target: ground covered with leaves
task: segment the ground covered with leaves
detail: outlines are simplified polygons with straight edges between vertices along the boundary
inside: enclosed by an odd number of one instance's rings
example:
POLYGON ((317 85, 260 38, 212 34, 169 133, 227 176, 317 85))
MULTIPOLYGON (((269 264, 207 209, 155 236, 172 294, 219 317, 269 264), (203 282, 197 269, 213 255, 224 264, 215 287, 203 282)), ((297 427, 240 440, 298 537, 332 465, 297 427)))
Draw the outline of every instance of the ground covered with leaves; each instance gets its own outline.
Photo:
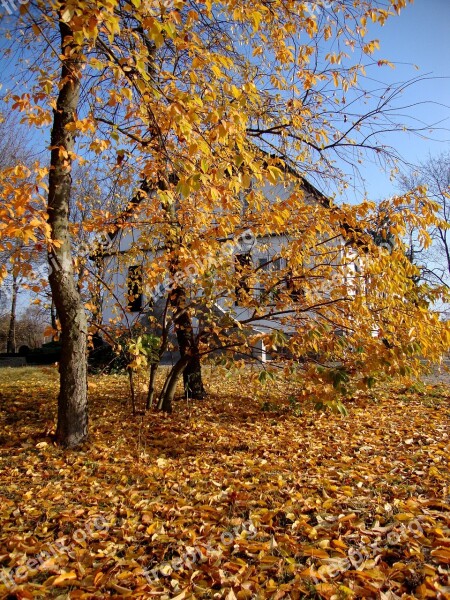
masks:
POLYGON ((297 404, 292 384, 268 382, 263 390, 251 372, 229 378, 208 368, 209 399, 193 404, 181 399, 170 417, 154 412, 131 418, 125 376, 96 376, 90 379, 91 415, 91 440, 78 451, 63 452, 52 443, 57 391, 57 374, 54 368, 1 369, 0 377, 0 519, 0 598, 162 598, 274 599, 283 598, 450 598, 450 445, 449 441, 450 389, 442 385, 408 387, 394 384, 348 400, 348 416, 316 412, 312 403, 297 404))

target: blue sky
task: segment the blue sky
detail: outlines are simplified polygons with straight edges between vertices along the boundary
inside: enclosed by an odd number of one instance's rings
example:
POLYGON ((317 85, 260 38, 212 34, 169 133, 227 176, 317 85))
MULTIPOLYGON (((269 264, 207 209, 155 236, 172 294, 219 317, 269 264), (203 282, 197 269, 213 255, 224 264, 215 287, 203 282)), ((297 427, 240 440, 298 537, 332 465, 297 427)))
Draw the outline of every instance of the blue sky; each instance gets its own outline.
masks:
MULTIPOLYGON (((389 19, 383 27, 372 24, 369 29, 368 38, 379 38, 381 49, 375 54, 374 59, 385 58, 395 63, 395 70, 388 67, 376 68, 370 73, 380 81, 387 84, 407 80, 421 75, 428 77, 425 81, 417 83, 405 92, 401 104, 412 105, 402 113, 416 119, 418 124, 426 123, 430 124, 440 122, 441 131, 424 132, 428 139, 422 139, 418 136, 402 132, 385 135, 378 141, 396 148, 405 161, 414 164, 445 151, 450 150, 450 0, 416 0, 413 4, 407 6, 400 15, 389 19)), ((379 200, 398 192, 397 182, 390 180, 390 174, 369 160, 358 168, 365 183, 356 182, 343 199, 352 202, 358 202, 365 196, 373 200, 379 200)), ((3 60, 3 68, 0 72, 0 80, 4 84, 3 91, 10 86, 14 69, 13 62, 3 60)), ((35 148, 44 148, 48 142, 48 131, 39 136, 34 134, 35 148)), ((0 48, 5 44, 0 35, 0 48)))
MULTIPOLYGON (((450 0, 415 0, 414 4, 410 5, 401 12, 400 16, 391 17, 383 27, 373 25, 369 30, 369 37, 380 39, 380 50, 375 54, 375 59, 385 58, 397 64, 394 70, 387 68, 380 69, 380 80, 388 82, 404 81, 420 75, 428 75, 432 78, 411 87, 404 96, 404 104, 425 103, 411 107, 406 111, 412 116, 428 124, 442 121, 439 127, 448 129, 424 134, 430 139, 421 139, 417 136, 402 132, 385 136, 383 141, 395 147, 406 161, 416 163, 443 152, 450 150, 450 0)), ((396 182, 390 181, 390 174, 380 169, 377 165, 366 163, 361 169, 368 197, 375 201, 389 196, 399 191, 396 182)), ((364 191, 360 187, 359 194, 364 191)))
MULTIPOLYGON (((404 9, 399 17, 391 17, 383 28, 372 24, 369 31, 368 38, 379 38, 381 47, 375 56, 376 60, 385 58, 395 63, 396 67, 393 71, 387 67, 376 69, 376 77, 387 84, 395 82, 408 80, 419 75, 428 76, 427 80, 419 83, 409 89, 405 94, 403 104, 416 105, 403 112, 427 124, 439 122, 443 130, 428 133, 428 140, 404 132, 385 136, 381 142, 394 146, 406 161, 414 164, 446 151, 450 151, 450 0, 416 0, 413 4, 404 9)), ((366 182, 355 189, 350 189, 344 200, 358 202, 365 196, 372 200, 380 200, 398 192, 398 184, 390 179, 390 174, 380 169, 378 165, 366 161, 360 168, 360 172, 366 182)), ((0 82, 4 84, 3 91, 9 87, 15 78, 14 60, 8 61, 3 60, 0 69, 0 82)), ((33 137, 34 147, 37 153, 41 152, 45 153, 50 131, 44 129, 40 134, 35 133, 33 137)), ((0 32, 0 50, 4 47, 5 41, 0 32)))

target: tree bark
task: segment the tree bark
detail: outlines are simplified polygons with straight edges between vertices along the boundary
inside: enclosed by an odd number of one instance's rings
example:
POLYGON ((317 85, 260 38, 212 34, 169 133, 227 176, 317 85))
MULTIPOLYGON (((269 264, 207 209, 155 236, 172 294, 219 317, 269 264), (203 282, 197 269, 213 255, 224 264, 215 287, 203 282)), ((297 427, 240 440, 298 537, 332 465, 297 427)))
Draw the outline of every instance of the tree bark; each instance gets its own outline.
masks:
POLYGON ((203 383, 200 359, 198 355, 198 351, 196 346, 190 348, 194 351, 194 356, 191 356, 190 360, 183 372, 184 391, 186 396, 195 400, 201 400, 205 398, 206 392, 203 383))
MULTIPOLYGON (((193 399, 204 399, 205 391, 202 380, 201 364, 198 349, 198 344, 193 330, 191 317, 186 309, 187 305, 186 291, 183 285, 178 284, 169 293, 169 302, 174 311, 174 327, 181 357, 186 364, 183 369, 184 395, 193 399)), ((175 250, 170 266, 170 274, 175 282, 179 273, 179 264, 177 258, 180 246, 181 230, 178 221, 176 203, 164 207, 171 219, 172 227, 171 234, 167 242, 168 249, 175 250)))
POLYGON ((146 406, 146 410, 150 409, 153 403, 155 388, 155 384, 157 371, 159 366, 159 362, 157 363, 153 363, 150 365, 149 386, 147 395, 146 406))
POLYGON ((172 403, 175 393, 178 379, 186 367, 188 361, 188 357, 181 357, 178 361, 172 368, 165 381, 159 398, 158 409, 165 412, 170 413, 172 412, 172 403))
POLYGON ((183 287, 178 287, 171 292, 171 303, 175 311, 174 324, 179 349, 181 357, 186 359, 186 365, 183 371, 183 375, 184 391, 186 396, 193 399, 203 399, 205 396, 205 390, 202 379, 201 366, 198 349, 198 345, 196 341, 191 318, 186 309, 186 296, 183 287))
POLYGON ((129 379, 130 391, 131 395, 132 411, 133 416, 136 416, 136 394, 134 382, 133 370, 130 367, 126 370, 128 371, 129 379))
POLYGON ((12 291, 11 305, 9 325, 8 331, 7 342, 7 353, 16 353, 16 348, 15 338, 16 312, 17 298, 19 285, 18 284, 18 279, 17 275, 13 274, 12 291))
POLYGON ((60 20, 60 32, 62 53, 65 57, 61 72, 60 88, 54 113, 51 137, 51 158, 49 178, 48 211, 52 239, 55 243, 49 255, 50 274, 49 279, 53 300, 61 325, 60 389, 58 401, 58 416, 56 439, 59 444, 65 447, 75 447, 87 438, 88 430, 87 382, 87 319, 74 274, 69 229, 69 204, 72 183, 71 174, 74 146, 74 133, 67 130, 66 126, 75 120, 80 91, 80 70, 82 66, 81 50, 73 41, 71 27, 60 20))
POLYGON ((57 317, 56 310, 53 299, 52 299, 50 308, 51 320, 51 325, 53 330, 52 337, 52 341, 54 342, 58 340, 58 336, 57 332, 58 328, 58 321, 57 317))

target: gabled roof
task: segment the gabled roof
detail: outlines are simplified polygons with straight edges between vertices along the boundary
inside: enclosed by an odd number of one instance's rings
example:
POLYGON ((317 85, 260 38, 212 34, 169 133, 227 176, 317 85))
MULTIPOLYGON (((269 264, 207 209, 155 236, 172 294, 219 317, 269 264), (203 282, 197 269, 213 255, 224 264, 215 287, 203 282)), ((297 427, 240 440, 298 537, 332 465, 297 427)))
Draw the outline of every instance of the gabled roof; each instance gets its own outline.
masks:
MULTIPOLYGON (((156 189, 161 190, 167 189, 167 183, 161 180, 157 182, 156 187, 150 187, 149 181, 145 179, 141 181, 139 188, 134 194, 125 210, 119 215, 113 224, 111 229, 107 232, 108 242, 103 247, 102 256, 111 255, 107 250, 116 239, 118 235, 133 214, 134 210, 156 189)), ((280 164, 281 170, 298 180, 302 188, 324 207, 334 211, 340 211, 339 207, 333 203, 332 199, 326 196, 297 171, 278 156, 265 152, 264 150, 257 149, 265 158, 264 163, 266 167, 271 160, 280 164)), ((360 235, 364 233, 362 229, 354 228, 347 223, 344 214, 340 225, 344 232, 346 240, 346 245, 352 245, 360 247, 368 246, 360 239, 360 235)), ((169 184, 176 184, 178 179, 177 175, 172 172, 169 176, 169 184)))

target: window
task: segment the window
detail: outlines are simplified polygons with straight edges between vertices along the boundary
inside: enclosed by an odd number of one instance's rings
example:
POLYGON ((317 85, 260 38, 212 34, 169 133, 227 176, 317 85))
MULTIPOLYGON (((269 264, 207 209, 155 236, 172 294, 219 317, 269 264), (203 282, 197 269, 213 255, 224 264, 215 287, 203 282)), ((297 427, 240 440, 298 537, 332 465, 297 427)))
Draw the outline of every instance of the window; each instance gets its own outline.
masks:
POLYGON ((128 267, 127 287, 128 303, 128 310, 131 312, 138 312, 142 310, 143 300, 142 288, 143 282, 142 267, 138 265, 128 267))
POLYGON ((267 272, 275 272, 279 271, 283 268, 284 264, 283 258, 279 257, 278 258, 272 257, 259 258, 259 265, 260 270, 267 272))
POLYGON ((235 291, 236 296, 235 305, 239 305, 240 301, 243 301, 250 293, 250 287, 248 279, 249 277, 248 268, 252 263, 252 261, 250 253, 241 254, 235 255, 235 271, 238 276, 238 282, 236 286, 235 291))
POLYGON ((305 293, 301 285, 301 277, 294 277, 294 275, 290 269, 286 277, 286 289, 288 290, 290 297, 293 302, 300 302, 305 295, 305 293))
POLYGON ((266 257, 258 259, 258 270, 260 274, 259 281, 259 297, 261 302, 272 302, 276 301, 280 287, 279 287, 276 274, 281 271, 284 267, 285 262, 283 258, 279 257, 275 258, 274 256, 266 256, 266 257), (269 283, 270 293, 268 291, 266 283, 269 283), (273 273, 272 277, 267 274, 273 273))
POLYGON ((302 284, 303 276, 294 276, 292 269, 287 269, 287 263, 285 258, 272 256, 268 256, 263 258, 259 258, 258 262, 259 272, 261 273, 259 286, 260 298, 266 297, 266 299, 272 302, 276 300, 279 291, 283 289, 287 291, 292 302, 300 302, 303 298, 305 294, 302 284), (272 287, 271 291, 267 294, 266 285, 263 283, 271 277, 265 273, 274 273, 271 279, 272 287), (278 273, 279 281, 276 280, 276 273, 278 273), (285 268, 286 270, 282 273, 285 268))

